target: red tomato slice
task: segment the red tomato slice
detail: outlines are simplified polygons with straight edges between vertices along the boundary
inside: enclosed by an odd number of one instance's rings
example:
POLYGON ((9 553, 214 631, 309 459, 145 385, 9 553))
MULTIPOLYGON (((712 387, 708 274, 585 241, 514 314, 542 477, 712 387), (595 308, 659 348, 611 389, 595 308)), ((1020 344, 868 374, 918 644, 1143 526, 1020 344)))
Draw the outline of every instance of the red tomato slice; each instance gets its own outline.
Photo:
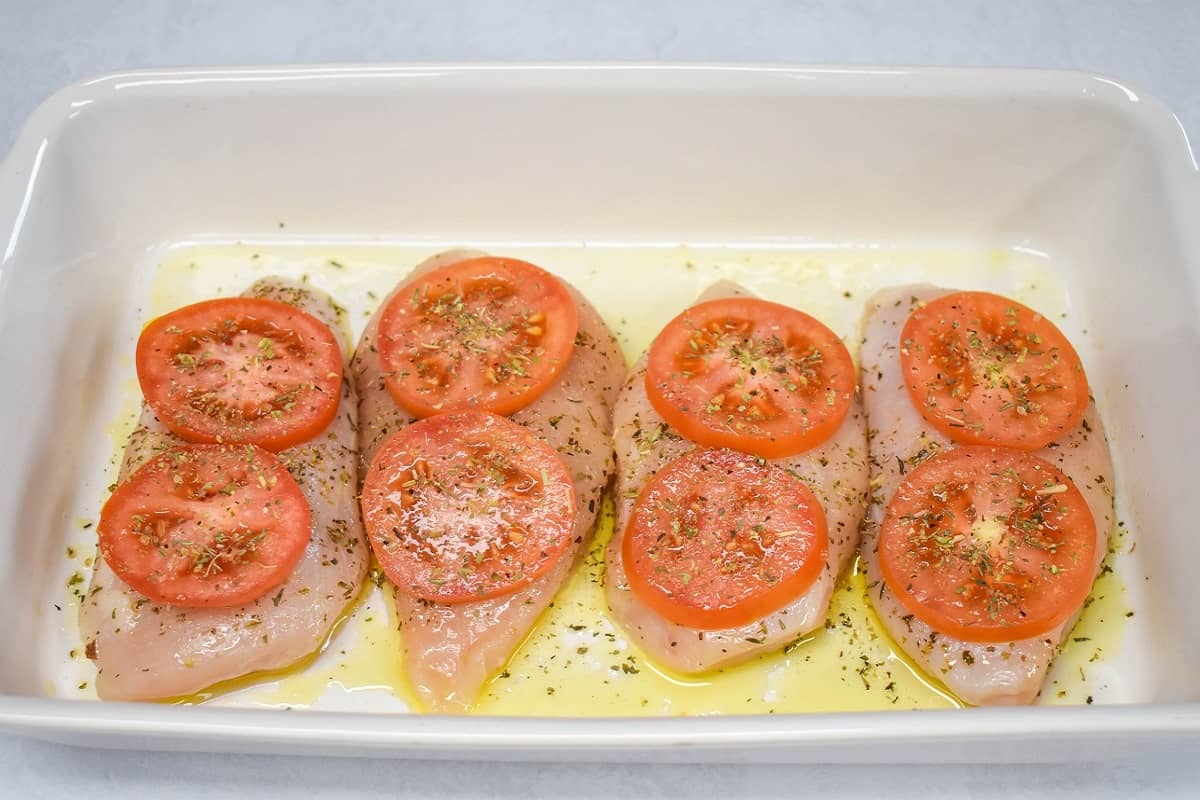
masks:
POLYGON ((305 495, 277 457, 254 445, 201 445, 185 445, 165 452, 148 462, 117 488, 103 507, 98 527, 100 555, 128 586, 155 602, 188 607, 228 607, 242 605, 263 596, 287 578, 303 554, 311 536, 311 513, 305 495))
POLYGON ((520 425, 487 412, 462 412, 426 418, 393 434, 379 450, 364 480, 361 503, 369 540, 385 574, 398 589, 416 597, 443 604, 463 603, 507 594, 536 580, 555 563, 573 541, 576 503, 572 477, 557 452, 520 425))
POLYGON ((390 392, 397 403, 418 417, 463 410, 480 410, 507 415, 527 406, 553 384, 571 357, 578 328, 578 311, 573 296, 559 279, 530 263, 508 258, 482 257, 445 266, 412 282, 394 294, 380 316, 378 347, 390 392))
POLYGON ((758 620, 783 607, 812 587, 825 565, 828 546, 827 524, 822 506, 805 484, 780 468, 748 454, 721 449, 698 449, 669 463, 646 485, 637 500, 622 541, 622 556, 630 587, 640 600, 663 617, 678 624, 701 629, 733 628, 758 620))
POLYGON ((1081 493, 1068 477, 1051 464, 1028 453, 991 447, 958 447, 927 460, 908 475, 890 503, 879 536, 879 552, 885 583, 910 612, 939 632, 972 642, 1010 642, 1045 634, 1066 621, 1084 603, 1093 583, 1097 541, 1095 522, 1081 493))
POLYGON ((1036 312, 1010 299, 984 292, 957 292, 936 299, 911 313, 901 335, 901 362, 912 403, 929 423, 958 443, 1003 446, 1026 450, 1039 449, 1078 426, 1089 404, 1089 385, 1077 352, 1053 323, 1036 312))
POLYGON ((145 328, 138 341, 136 356, 138 379, 147 402, 164 425, 186 441, 206 443, 250 443, 276 451, 307 441, 322 432, 336 416, 342 388, 343 362, 340 345, 330 328, 315 317, 281 302, 255 298, 225 298, 186 306, 156 319, 145 328))
POLYGON ((702 445, 735 449, 770 458, 788 457, 815 447, 833 435, 846 415, 856 388, 856 372, 849 352, 834 332, 813 317, 789 307, 752 298, 738 297, 703 302, 684 311, 667 325, 650 346, 645 386, 651 403, 658 413, 685 437, 702 445))

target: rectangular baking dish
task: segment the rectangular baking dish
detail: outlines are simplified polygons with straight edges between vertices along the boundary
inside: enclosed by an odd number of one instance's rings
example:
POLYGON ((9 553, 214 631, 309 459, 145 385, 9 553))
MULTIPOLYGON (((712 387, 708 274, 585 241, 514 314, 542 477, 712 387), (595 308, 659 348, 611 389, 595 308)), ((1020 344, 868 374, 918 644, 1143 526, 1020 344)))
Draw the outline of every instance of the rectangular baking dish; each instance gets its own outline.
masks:
POLYGON ((34 736, 91 746, 520 759, 823 761, 1014 761, 1089 759, 1132 753, 1180 738, 1200 739, 1200 595, 1193 590, 1200 551, 1189 501, 1200 444, 1200 323, 1200 181, 1194 156, 1180 122, 1154 98, 1106 77, 1067 72, 672 65, 380 66, 156 70, 108 75, 63 89, 38 108, 0 169, 0 342, 9 390, 0 395, 0 583, 7 591, 11 645, 0 652, 0 726, 34 736), (56 623, 51 607, 71 493, 85 480, 78 453, 104 420, 91 392, 124 357, 113 331, 134 302, 145 255, 183 241, 268 237, 327 242, 514 242, 673 243, 830 248, 932 243, 1017 249, 1048 258, 1096 332, 1089 371, 1112 437, 1118 472, 1118 512, 1135 527, 1139 556, 1137 669, 1127 703, 1079 707, 647 719, 452 717, 100 703, 47 697, 37 645, 56 623))

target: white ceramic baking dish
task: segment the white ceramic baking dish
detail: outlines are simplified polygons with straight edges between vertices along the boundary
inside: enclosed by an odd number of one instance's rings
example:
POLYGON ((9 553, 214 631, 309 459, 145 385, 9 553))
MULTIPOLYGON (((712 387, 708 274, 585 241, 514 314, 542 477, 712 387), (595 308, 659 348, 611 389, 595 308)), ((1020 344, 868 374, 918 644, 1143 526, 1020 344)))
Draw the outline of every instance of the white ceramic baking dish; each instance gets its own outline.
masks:
POLYGON ((1200 595, 1193 590, 1200 551, 1191 503, 1200 437, 1200 324, 1200 177, 1179 120, 1154 99, 1106 77, 1056 72, 729 66, 453 66, 429 65, 187 70, 114 74, 68 87, 38 108, 0 169, 0 340, 8 390, 0 394, 0 585, 5 586, 10 645, 0 650, 0 726, 43 738, 112 747, 419 755, 433 757, 894 761, 1053 760, 1128 754, 1200 732, 1200 595), (101 703, 45 697, 45 662, 33 655, 51 627, 69 496, 87 479, 79 455, 105 421, 91 390, 129 362, 113 331, 137 313, 146 255, 170 244, 212 238, 281 236, 324 241, 676 242, 814 247, 947 243, 1019 249, 1046 257, 1097 334, 1090 371, 1118 457, 1120 515, 1135 527, 1140 559, 1136 671, 1124 703, 1079 707, 653 719, 447 717, 101 703))

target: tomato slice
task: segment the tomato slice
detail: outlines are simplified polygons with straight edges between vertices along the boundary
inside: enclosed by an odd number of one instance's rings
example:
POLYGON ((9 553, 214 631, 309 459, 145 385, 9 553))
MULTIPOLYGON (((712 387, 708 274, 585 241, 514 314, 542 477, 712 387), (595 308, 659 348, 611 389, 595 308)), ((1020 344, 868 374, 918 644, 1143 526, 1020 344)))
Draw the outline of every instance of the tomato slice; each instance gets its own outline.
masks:
POLYGON ((1052 322, 1031 309, 1005 297, 983 292, 959 292, 943 296, 913 311, 901 334, 901 362, 912 403, 927 421, 952 440, 964 444, 996 445, 1032 451, 1044 446, 1073 430, 1081 421, 1089 403, 1089 386, 1081 361, 1068 340, 1052 322))
POLYGON ((910 612, 936 630, 972 642, 1009 642, 1042 635, 1065 622, 1084 603, 1093 583, 1097 542, 1096 525, 1084 498, 1072 481, 1053 465, 1028 453, 1001 448, 966 446, 945 451, 921 464, 904 479, 889 506, 879 536, 879 551, 885 583, 910 612))
POLYGON ((578 308, 566 286, 553 275, 527 262, 509 258, 481 257, 445 266, 412 282, 394 294, 380 316, 378 347, 390 393, 398 404, 418 417, 463 410, 481 410, 507 415, 527 406, 552 385, 566 365, 572 353, 578 328, 578 308))
POLYGON ((571 475, 556 451, 518 424, 487 412, 461 412, 428 418, 396 432, 380 448, 365 477, 361 501, 368 538, 386 576, 400 590, 422 599, 449 605, 507 594, 536 580, 552 566, 572 542, 576 505, 571 475))
POLYGON ((116 488, 102 510, 98 527, 99 553, 119 577, 134 590, 155 602, 187 607, 231 607, 253 601, 284 582, 303 554, 311 536, 311 511, 303 492, 276 456, 258 446, 200 444, 177 447, 154 457, 116 488))
POLYGON ((765 617, 800 596, 817 580, 825 564, 828 547, 827 522, 820 503, 804 483, 778 467, 747 454, 724 449, 697 449, 669 463, 646 485, 636 502, 622 542, 622 556, 631 589, 644 604, 671 622, 699 629, 733 628, 765 617))
POLYGON ((310 440, 324 430, 336 415, 342 390, 343 362, 340 345, 330 328, 315 317, 284 303, 260 298, 226 298, 206 301, 180 308, 154 320, 144 329, 137 344, 136 363, 139 382, 147 402, 164 425, 186 441, 204 443, 250 443, 276 451, 310 440))
POLYGON ((645 385, 651 403, 658 413, 685 437, 703 445, 736 449, 769 458, 788 457, 815 447, 833 435, 847 413, 856 387, 856 372, 849 352, 834 332, 813 317, 789 307, 753 298, 737 297, 704 302, 688 309, 668 323, 650 347, 645 385))

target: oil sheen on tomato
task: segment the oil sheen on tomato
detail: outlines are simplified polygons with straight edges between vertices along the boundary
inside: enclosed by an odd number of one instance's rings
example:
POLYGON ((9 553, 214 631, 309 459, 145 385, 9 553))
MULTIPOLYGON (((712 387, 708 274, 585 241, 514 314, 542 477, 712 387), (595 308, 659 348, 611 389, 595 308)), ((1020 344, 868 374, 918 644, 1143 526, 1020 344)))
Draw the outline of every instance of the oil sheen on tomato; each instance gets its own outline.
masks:
MULTIPOLYGON (((504 669, 485 688, 475 713, 517 715, 665 715, 725 713, 771 713, 945 707, 960 704, 945 689, 913 667, 889 640, 864 599, 865 579, 856 569, 842 578, 825 627, 787 648, 720 672, 696 676, 672 675, 645 657, 607 615, 601 582, 603 544, 611 534, 612 514, 606 501, 594 543, 586 559, 504 669)), ((1006 294, 1052 315, 1088 360, 1099 343, 1084 336, 1068 314, 1066 291, 1048 261, 1014 250, 865 248, 803 249, 791 247, 557 246, 481 243, 476 248, 527 260, 561 274, 586 294, 613 327, 632 362, 660 328, 710 284, 723 278, 736 281, 767 299, 796 305, 830 325, 853 346, 864 303, 875 289, 900 283, 925 281, 949 287, 979 288, 1006 294)), ((257 278, 274 274, 313 282, 345 306, 344 325, 353 342, 383 297, 413 263, 457 243, 434 246, 328 245, 282 240, 256 243, 198 243, 157 253, 146 268, 144 319, 207 297, 236 294, 257 278)), ((369 712, 419 710, 400 661, 402 643, 387 589, 368 581, 361 596, 332 634, 323 651, 285 670, 246 676, 177 702, 235 706, 308 707, 369 712)), ((1056 660, 1040 703, 1121 700, 1122 641, 1137 622, 1121 575, 1137 569, 1129 555, 1134 535, 1121 526, 1112 540, 1112 552, 1082 616, 1056 660)), ((68 576, 88 570, 69 558, 62 566, 66 600, 60 639, 63 663, 46 689, 61 696, 93 696, 94 670, 82 653, 68 576)), ((118 462, 137 397, 131 362, 120 365, 130 398, 113 433, 114 458, 118 462)), ((75 554, 94 553, 94 529, 75 527, 67 538, 75 554)), ((95 519, 103 495, 89 508, 76 509, 81 518, 95 519)))

